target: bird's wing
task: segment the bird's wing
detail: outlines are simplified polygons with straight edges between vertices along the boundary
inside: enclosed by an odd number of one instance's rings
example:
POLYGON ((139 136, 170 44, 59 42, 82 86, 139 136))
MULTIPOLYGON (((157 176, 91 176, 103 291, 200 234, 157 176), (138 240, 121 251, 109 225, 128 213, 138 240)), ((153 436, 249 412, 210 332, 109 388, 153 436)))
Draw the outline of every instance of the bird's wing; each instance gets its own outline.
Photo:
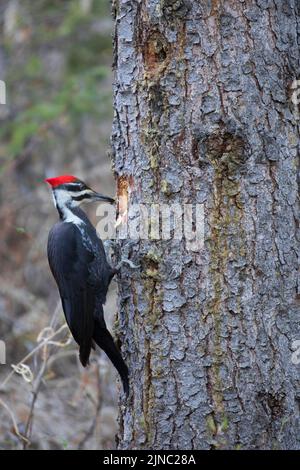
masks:
POLYGON ((95 290, 89 278, 90 263, 95 259, 93 253, 86 249, 82 242, 79 229, 73 223, 58 223, 52 229, 49 234, 48 243, 48 258, 50 267, 58 286, 67 323, 75 340, 80 345, 80 360, 84 366, 88 363, 92 342, 94 326, 95 290))

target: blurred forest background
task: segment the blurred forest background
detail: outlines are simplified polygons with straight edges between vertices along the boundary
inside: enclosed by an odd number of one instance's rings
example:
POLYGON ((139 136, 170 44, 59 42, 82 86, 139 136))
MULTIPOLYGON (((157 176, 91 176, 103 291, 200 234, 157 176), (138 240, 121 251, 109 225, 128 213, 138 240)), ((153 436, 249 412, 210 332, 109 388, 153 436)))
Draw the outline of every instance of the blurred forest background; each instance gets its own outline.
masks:
MULTIPOLYGON (((62 326, 64 322, 57 290, 49 270, 46 254, 46 246, 49 229, 58 219, 44 178, 69 172, 85 180, 98 191, 114 196, 114 183, 108 154, 112 115, 112 39, 111 4, 108 0, 1 0, 0 6, 1 27, 0 38, 0 79, 5 80, 7 88, 7 105, 0 105, 0 170, 1 192, 0 221, 1 227, 0 250, 0 339, 5 340, 7 349, 7 364, 0 367, 0 449, 19 449, 23 447, 39 449, 114 448, 117 425, 117 399, 119 384, 114 370, 104 355, 97 350, 87 371, 79 365, 77 345, 68 338, 68 330, 62 326), (55 344, 43 346, 42 341, 60 328, 60 333, 53 338, 55 344), (37 351, 26 361, 22 359, 37 347, 37 351), (13 375, 7 376, 20 361, 13 375), (21 438, 18 433, 27 437, 28 441, 21 438)), ((115 311, 115 282, 112 286, 105 310, 109 326, 113 322, 115 311)), ((96 207, 89 207, 89 212, 95 223, 96 207)))

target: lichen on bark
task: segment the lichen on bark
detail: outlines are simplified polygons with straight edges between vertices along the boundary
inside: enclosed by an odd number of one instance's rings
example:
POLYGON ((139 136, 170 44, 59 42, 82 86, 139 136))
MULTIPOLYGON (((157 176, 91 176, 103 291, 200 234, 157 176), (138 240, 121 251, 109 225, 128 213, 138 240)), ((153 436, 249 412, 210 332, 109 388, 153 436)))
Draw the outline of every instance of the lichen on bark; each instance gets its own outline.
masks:
POLYGON ((116 180, 133 178, 128 203, 199 203, 205 206, 205 244, 199 252, 188 251, 185 240, 139 240, 133 244, 132 257, 142 268, 128 276, 127 268, 122 271, 119 292, 119 321, 123 336, 123 351, 130 366, 132 391, 129 401, 120 407, 119 448, 212 449, 299 448, 299 370, 291 360, 291 344, 299 335, 299 210, 297 172, 299 167, 299 124, 293 115, 288 89, 299 72, 299 4, 295 1, 219 1, 205 2, 145 0, 136 1, 119 1, 116 11, 115 50, 115 115, 112 139, 116 180))

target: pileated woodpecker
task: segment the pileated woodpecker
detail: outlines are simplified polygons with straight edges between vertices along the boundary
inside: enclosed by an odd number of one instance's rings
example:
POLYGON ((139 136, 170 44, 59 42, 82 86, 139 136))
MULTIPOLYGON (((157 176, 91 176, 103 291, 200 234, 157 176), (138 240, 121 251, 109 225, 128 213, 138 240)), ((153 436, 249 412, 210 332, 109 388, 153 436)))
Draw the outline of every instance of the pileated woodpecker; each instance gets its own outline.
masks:
POLYGON ((91 348, 95 347, 94 342, 105 352, 119 373, 122 380, 124 391, 128 395, 129 389, 128 369, 106 326, 103 309, 108 288, 112 278, 117 271, 108 263, 102 241, 98 237, 95 229, 84 212, 78 206, 84 201, 105 201, 113 204, 115 200, 96 192, 90 188, 82 181, 70 175, 64 175, 44 180, 51 186, 54 202, 59 214, 60 221, 53 226, 49 234, 48 243, 48 257, 50 268, 58 286, 66 321, 75 340, 79 346, 79 356, 83 367, 88 364, 91 348))

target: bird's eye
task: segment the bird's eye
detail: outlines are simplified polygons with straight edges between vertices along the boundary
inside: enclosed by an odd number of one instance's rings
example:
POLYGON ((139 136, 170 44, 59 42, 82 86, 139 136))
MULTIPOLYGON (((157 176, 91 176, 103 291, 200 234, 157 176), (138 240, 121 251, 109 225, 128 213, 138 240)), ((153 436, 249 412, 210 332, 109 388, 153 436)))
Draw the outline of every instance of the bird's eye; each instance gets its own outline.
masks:
POLYGON ((84 183, 76 182, 67 185, 67 189, 74 192, 78 192, 83 190, 85 189, 85 185, 84 183))

